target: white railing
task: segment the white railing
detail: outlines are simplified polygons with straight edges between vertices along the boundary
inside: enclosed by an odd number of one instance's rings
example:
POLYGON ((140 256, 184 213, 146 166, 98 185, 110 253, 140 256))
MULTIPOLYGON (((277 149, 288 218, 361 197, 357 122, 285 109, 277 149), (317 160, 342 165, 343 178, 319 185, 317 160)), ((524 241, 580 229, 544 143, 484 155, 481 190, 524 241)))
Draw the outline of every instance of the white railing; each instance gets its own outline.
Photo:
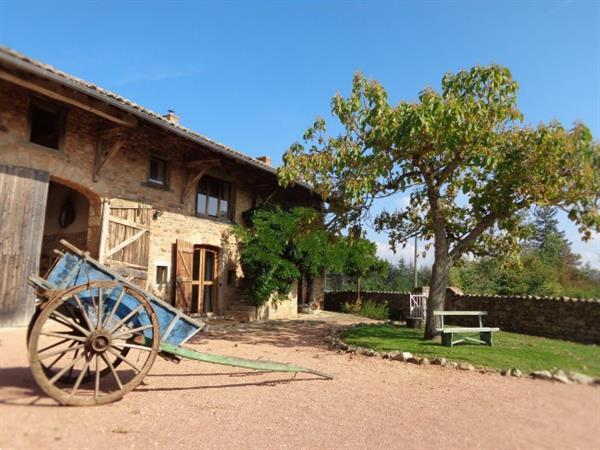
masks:
POLYGON ((409 318, 420 319, 426 319, 426 303, 428 295, 426 294, 410 294, 410 309, 409 318))

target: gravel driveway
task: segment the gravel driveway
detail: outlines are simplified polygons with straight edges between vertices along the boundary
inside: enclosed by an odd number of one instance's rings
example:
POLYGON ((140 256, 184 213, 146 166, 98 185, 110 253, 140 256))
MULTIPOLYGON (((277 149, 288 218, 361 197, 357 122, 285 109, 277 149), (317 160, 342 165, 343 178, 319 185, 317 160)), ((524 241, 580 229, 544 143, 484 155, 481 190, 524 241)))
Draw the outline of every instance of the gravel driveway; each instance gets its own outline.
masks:
POLYGON ((201 335, 191 346, 205 351, 249 358, 262 358, 303 365, 335 375, 335 380, 325 381, 311 375, 299 374, 294 379, 288 374, 258 373, 246 370, 187 361, 176 365, 158 358, 145 384, 118 402, 107 406, 81 408, 61 407, 42 395, 31 378, 26 360, 25 329, 0 329, 0 448, 226 448, 502 448, 600 448, 600 388, 575 385, 563 385, 525 379, 509 379, 493 374, 481 374, 337 353, 328 350, 320 343, 330 327, 354 320, 349 316, 325 313, 307 320, 231 326, 215 325, 210 333, 201 335))

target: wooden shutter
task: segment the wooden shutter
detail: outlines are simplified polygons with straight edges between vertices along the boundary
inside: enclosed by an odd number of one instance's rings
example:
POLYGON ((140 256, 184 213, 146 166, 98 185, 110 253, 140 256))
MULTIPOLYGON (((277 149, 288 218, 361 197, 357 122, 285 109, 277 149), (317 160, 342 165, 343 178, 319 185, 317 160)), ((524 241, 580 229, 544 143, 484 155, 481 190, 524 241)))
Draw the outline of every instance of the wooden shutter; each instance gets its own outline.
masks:
POLYGON ((104 203, 100 254, 101 262, 127 277, 140 286, 145 287, 147 278, 149 254, 150 230, 152 210, 150 206, 125 200, 113 199, 104 203))
POLYGON ((176 275, 175 280, 175 306, 187 312, 191 311, 192 278, 193 260, 194 248, 192 244, 177 238, 175 247, 176 257, 175 271, 176 275))
POLYGON ((49 178, 49 173, 28 168, 4 165, 0 165, 0 326, 23 326, 27 325, 34 310, 35 290, 26 284, 26 278, 30 275, 38 275, 43 235, 49 178))

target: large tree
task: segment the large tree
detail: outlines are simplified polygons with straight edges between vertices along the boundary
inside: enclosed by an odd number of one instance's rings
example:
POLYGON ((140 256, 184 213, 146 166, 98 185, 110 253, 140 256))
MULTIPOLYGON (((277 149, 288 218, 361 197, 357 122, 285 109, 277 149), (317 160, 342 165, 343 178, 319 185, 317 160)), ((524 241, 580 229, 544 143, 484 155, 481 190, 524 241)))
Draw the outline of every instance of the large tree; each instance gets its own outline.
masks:
POLYGON ((375 220, 378 229, 388 231, 392 248, 416 236, 433 242, 434 254, 425 336, 430 339, 436 333, 432 311, 443 308, 450 267, 463 254, 470 253, 476 255, 515 252, 526 230, 519 213, 536 205, 550 205, 567 210, 570 219, 578 224, 584 239, 589 239, 592 230, 600 230, 600 218, 598 208, 600 188, 600 150, 587 127, 578 122, 570 131, 557 122, 530 127, 523 124, 523 117, 517 106, 518 85, 507 68, 491 65, 444 75, 439 92, 429 88, 424 89, 415 101, 390 105, 385 89, 377 81, 369 81, 359 74, 354 77, 351 96, 344 98, 338 94, 332 99, 332 111, 341 123, 341 133, 328 137, 325 120, 319 119, 304 133, 304 144, 296 143, 287 150, 279 176, 283 186, 300 181, 319 191, 325 200, 330 219, 328 224, 339 229, 350 228, 354 234, 368 218, 368 210, 374 201, 404 191, 410 192, 410 204, 403 209, 383 212, 375 220))

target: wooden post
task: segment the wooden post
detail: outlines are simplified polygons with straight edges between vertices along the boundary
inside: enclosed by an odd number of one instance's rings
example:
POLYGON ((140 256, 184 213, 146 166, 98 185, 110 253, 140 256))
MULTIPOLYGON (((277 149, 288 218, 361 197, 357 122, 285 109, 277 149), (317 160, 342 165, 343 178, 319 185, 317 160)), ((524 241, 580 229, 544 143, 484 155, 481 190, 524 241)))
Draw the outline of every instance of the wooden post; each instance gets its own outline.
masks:
POLYGON ((101 264, 104 260, 105 251, 106 247, 106 242, 108 235, 109 228, 110 206, 110 200, 104 199, 102 203, 101 221, 100 238, 99 250, 98 259, 101 264))

